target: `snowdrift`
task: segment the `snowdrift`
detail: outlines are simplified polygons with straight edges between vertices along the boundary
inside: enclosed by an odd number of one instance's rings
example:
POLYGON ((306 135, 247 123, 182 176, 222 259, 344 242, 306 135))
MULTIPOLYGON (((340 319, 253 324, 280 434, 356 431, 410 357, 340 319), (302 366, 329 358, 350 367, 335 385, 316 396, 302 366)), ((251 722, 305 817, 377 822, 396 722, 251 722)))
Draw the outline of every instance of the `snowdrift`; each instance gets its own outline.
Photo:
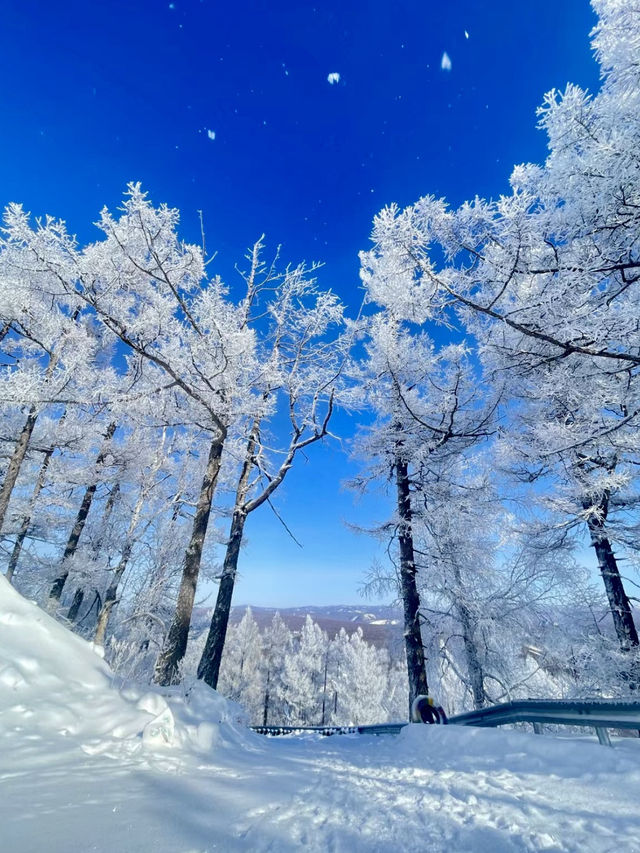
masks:
POLYGON ((189 751, 206 752, 217 746, 240 745, 256 737, 242 726, 242 710, 199 681, 188 690, 177 688, 148 690, 130 686, 119 689, 112 671, 93 646, 74 634, 16 591, 5 578, 0 576, 0 733, 28 731, 44 735, 78 736, 86 752, 101 751, 115 740, 125 743, 130 750, 183 748, 189 751))
POLYGON ((596 740, 594 735, 570 736, 538 735, 520 730, 509 729, 453 726, 432 726, 410 725, 402 730, 396 741, 396 758, 407 763, 420 763, 447 771, 468 771, 471 766, 477 771, 509 773, 518 776, 533 774, 562 776, 567 779, 592 779, 594 772, 610 773, 629 772, 634 783, 640 783, 640 745, 634 737, 616 741, 616 749, 603 747, 596 740))

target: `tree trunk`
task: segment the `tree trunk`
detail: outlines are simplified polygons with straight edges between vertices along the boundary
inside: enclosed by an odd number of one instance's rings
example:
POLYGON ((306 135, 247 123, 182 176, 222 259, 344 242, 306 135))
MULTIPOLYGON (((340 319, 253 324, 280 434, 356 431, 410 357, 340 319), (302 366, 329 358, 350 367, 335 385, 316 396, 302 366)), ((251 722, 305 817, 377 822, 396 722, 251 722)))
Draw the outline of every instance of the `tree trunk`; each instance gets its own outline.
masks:
MULTIPOLYGON (((590 512, 587 521, 592 545, 596 552, 599 568, 606 591, 617 637, 622 651, 627 652, 639 645, 638 633, 634 621, 630 602, 623 585, 615 556, 605 528, 609 505, 609 496, 606 492, 597 505, 598 513, 590 512)), ((583 501, 583 509, 588 510, 593 510, 593 504, 588 501, 583 501)))
POLYGON ((473 622, 470 611, 465 603, 458 601, 456 605, 461 625, 467 669, 475 710, 482 708, 487 704, 484 686, 484 678, 483 669, 479 657, 473 629, 473 622))
POLYGON ((464 588, 459 567, 455 562, 455 555, 452 555, 453 573, 457 589, 455 595, 455 606, 461 627, 466 663, 467 672, 471 689, 474 706, 476 710, 485 706, 487 702, 484 686, 484 677, 483 668, 479 658, 478 649, 475 637, 474 620, 470 609, 463 597, 464 588))
POLYGON ((11 321, 10 320, 5 322, 0 330, 0 341, 2 341, 7 334, 11 328, 11 321))
MULTIPOLYGON (((55 607, 60 600, 69 572, 68 561, 76 552, 79 540, 84 528, 99 481, 95 479, 86 489, 63 555, 60 574, 54 581, 49 594, 49 607, 55 607)), ((107 455, 109 443, 116 430, 116 423, 112 422, 108 427, 104 437, 104 442, 96 460, 96 466, 98 469, 104 461, 107 455)))
POLYGON ((397 455, 395 462, 398 513, 400 518, 398 536, 400 559, 400 583, 404 617, 404 636, 409 682, 409 708, 417 696, 428 693, 425 659, 420 626, 420 600, 416 582, 416 573, 412 527, 412 511, 407 461, 397 455))
MULTIPOLYGON (((46 475, 52 456, 55 451, 55 446, 51 446, 44 454, 44 456, 29 504, 28 511, 22 518, 20 528, 17 535, 9 562, 6 574, 7 579, 11 582, 17 566, 25 540, 27 536, 35 508, 37 504, 40 493, 44 486, 46 479, 46 475)), ((58 429, 64 422, 67 414, 65 409, 59 419, 58 424, 58 429)))
MULTIPOLYGON (((18 477, 38 416, 36 404, 32 404, 8 466, 4 481, 0 489, 0 532, 4 522, 12 492, 18 477)), ((51 379, 57 363, 57 358, 51 354, 45 376, 46 383, 51 379)), ((7 322, 3 327, 1 340, 9 330, 11 323, 7 322)), ((74 321, 77 316, 77 311, 73 316, 74 321)))
POLYGON ((16 483, 37 419, 37 408, 32 404, 24 425, 18 438, 7 469, 4 480, 0 489, 0 531, 3 526, 12 493, 16 483))
POLYGON ((17 566, 26 536, 30 527, 33 514, 36 505, 41 491, 44 486, 46 478, 46 474, 54 449, 52 448, 45 452, 43 459, 29 504, 27 513, 23 516, 8 565, 6 576, 11 584, 17 566))
POLYGON ((203 680, 213 689, 217 688, 220 668, 228 624, 240 550, 246 518, 245 511, 241 508, 235 510, 233 515, 229 540, 226 549, 219 589, 206 643, 198 666, 197 677, 203 680))
POLYGON ((323 727, 326 723, 326 712, 327 690, 327 682, 329 658, 329 648, 327 645, 327 650, 325 656, 324 665, 323 688, 322 700, 321 719, 321 724, 323 727))
POLYGON ((195 513, 191 537, 185 555, 184 565, 178 597, 173 619, 162 650, 156 662, 154 676, 154 681, 161 685, 169 685, 178 682, 178 666, 185 656, 197 583, 214 491, 221 464, 221 459, 226 432, 217 435, 212 441, 195 513))
MULTIPOLYGON (((120 491, 119 483, 116 482, 113 487, 106 503, 100 529, 99 535, 92 548, 94 560, 97 558, 103 543, 106 530, 106 526, 113 510, 118 495, 120 491)), ((71 622, 75 622, 84 599, 85 593, 83 588, 79 587, 75 591, 72 603, 67 614, 67 619, 71 622)), ((87 618, 93 606, 93 602, 83 619, 87 618)))
POLYGON ((266 674, 265 694, 263 712, 263 720, 262 725, 267 727, 268 723, 268 716, 270 700, 270 669, 268 666, 266 674))
POLYGON ((84 588, 79 587, 75 590, 73 598, 66 617, 70 622, 74 622, 76 619, 80 608, 84 599, 84 588))
POLYGON ((112 580, 106 592, 104 600, 98 616, 94 640, 95 643, 103 646, 111 612, 116 602, 118 587, 127 565, 133 548, 133 540, 128 540, 125 545, 119 564, 113 575, 112 580))
POLYGON ((233 513, 229 539, 227 545, 218 593, 207 639, 198 667, 197 676, 215 690, 217 685, 228 624, 242 538, 247 516, 245 505, 251 472, 255 461, 255 454, 260 422, 257 417, 252 426, 236 492, 235 508, 233 513))
MULTIPOLYGON (((156 573, 156 580, 155 591, 151 592, 147 607, 147 611, 154 613, 158 609, 164 583, 167 573, 166 559, 161 555, 161 560, 156 573)), ((172 513, 171 519, 168 531, 170 537, 174 529, 182 507, 182 493, 178 492, 175 498, 172 513)), ((148 615, 144 617, 144 624, 147 632, 150 633, 154 625, 154 620, 148 615)), ((149 647, 149 637, 147 636, 139 643, 139 652, 146 652, 149 647)))
POLYGON ((96 644, 104 646, 105 637, 111 612, 116 603, 119 584, 128 564, 135 542, 134 536, 139 520, 140 514, 144 505, 146 494, 145 490, 141 489, 132 514, 125 538, 125 542, 119 563, 113 575, 98 614, 94 640, 96 644))
POLYGON ((62 561, 62 568, 52 585, 49 596, 50 605, 54 606, 59 602, 69 573, 68 561, 76 552, 79 540, 85 525, 86 521, 97 487, 97 482, 94 482, 86 489, 73 527, 66 545, 62 561))

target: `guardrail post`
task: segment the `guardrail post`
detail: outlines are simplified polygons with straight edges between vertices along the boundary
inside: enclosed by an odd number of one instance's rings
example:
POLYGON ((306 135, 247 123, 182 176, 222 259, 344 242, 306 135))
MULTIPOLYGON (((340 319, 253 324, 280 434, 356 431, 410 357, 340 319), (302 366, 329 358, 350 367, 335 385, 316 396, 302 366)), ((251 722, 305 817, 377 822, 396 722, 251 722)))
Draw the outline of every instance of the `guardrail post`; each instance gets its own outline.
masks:
POLYGON ((538 735, 542 735, 543 733, 543 728, 541 723, 539 722, 533 722, 533 727, 534 733, 538 735))
POLYGON ((600 744, 611 747, 612 745, 610 738, 609 733, 607 729, 603 727, 595 727, 596 732, 600 744))

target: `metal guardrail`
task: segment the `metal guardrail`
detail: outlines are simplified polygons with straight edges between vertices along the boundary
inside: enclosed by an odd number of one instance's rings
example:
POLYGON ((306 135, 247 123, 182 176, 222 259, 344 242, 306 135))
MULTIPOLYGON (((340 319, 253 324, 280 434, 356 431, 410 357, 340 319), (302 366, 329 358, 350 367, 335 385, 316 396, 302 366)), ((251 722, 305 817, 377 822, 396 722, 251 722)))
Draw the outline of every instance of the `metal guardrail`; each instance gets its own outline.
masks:
POLYGON ((449 719, 449 723, 456 725, 466 725, 492 727, 520 722, 532 722, 535 733, 542 734, 542 724, 585 726, 594 728, 601 744, 611 746, 608 728, 640 730, 640 701, 594 699, 592 700, 524 700, 510 702, 457 715, 449 719))
MULTIPOLYGON (((536 732, 541 733, 543 724, 582 726, 595 728, 600 743, 611 745, 608 729, 631 729, 640 731, 640 701, 595 699, 591 700, 528 700, 514 701, 456 715, 449 718, 450 725, 493 727, 521 722, 532 723, 536 732)), ((307 726, 301 727, 279 726, 260 726, 252 727, 258 734, 272 735, 296 734, 311 732, 327 735, 356 733, 378 735, 397 734, 408 722, 357 726, 307 726)))
POLYGON ((542 723, 611 728, 640 729, 640 701, 602 700, 530 700, 510 702, 460 714, 450 718, 449 723, 457 725, 494 726, 519 722, 542 723))

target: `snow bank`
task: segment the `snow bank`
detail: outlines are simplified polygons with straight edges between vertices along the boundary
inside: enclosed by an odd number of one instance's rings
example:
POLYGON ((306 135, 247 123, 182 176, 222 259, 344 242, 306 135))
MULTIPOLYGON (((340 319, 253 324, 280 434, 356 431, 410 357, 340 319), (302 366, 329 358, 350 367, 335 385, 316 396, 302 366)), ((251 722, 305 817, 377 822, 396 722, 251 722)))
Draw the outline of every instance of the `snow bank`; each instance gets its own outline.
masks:
POLYGON ((414 724, 404 727, 397 739, 396 759, 408 763, 420 763, 446 771, 468 771, 470 767, 479 770, 507 772, 514 775, 538 774, 587 781, 594 778, 596 773, 624 773, 628 783, 640 786, 640 745, 636 738, 628 738, 625 750, 619 740, 615 749, 603 747, 596 741, 545 735, 539 735, 518 730, 455 726, 434 726, 414 724))
POLYGON ((27 731, 42 734, 80 737, 85 752, 101 752, 115 740, 125 742, 130 750, 179 749, 202 753, 224 745, 237 746, 255 737, 241 726, 242 711, 202 683, 195 684, 187 691, 178 688, 149 690, 132 686, 119 690, 109 667, 91 644, 76 636, 33 603, 26 600, 0 575, 0 734, 27 731))

